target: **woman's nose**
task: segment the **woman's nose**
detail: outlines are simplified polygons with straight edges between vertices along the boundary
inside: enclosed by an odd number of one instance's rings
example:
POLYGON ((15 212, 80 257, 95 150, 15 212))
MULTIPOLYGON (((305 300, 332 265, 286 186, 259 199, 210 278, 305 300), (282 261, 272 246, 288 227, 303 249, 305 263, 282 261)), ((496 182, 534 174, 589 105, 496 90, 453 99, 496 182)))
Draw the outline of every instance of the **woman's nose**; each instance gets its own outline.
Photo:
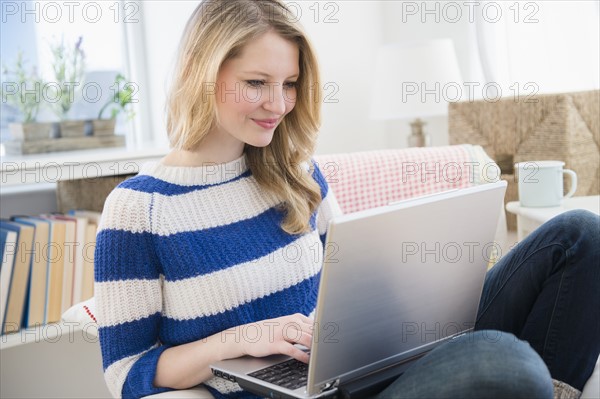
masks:
POLYGON ((285 100, 285 92, 281 84, 274 84, 269 86, 269 92, 267 97, 264 101, 263 106, 266 110, 278 115, 284 115, 286 107, 285 100))

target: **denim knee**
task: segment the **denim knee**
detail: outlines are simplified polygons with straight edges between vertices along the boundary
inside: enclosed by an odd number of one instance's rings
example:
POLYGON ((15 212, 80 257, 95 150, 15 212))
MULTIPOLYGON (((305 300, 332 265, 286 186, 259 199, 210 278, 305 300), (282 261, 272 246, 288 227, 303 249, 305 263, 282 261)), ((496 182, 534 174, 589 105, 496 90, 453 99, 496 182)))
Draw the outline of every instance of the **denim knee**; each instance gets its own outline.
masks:
POLYGON ((571 255, 575 251, 581 251, 578 253, 586 254, 593 257, 596 256, 600 247, 600 216, 586 210, 577 209, 565 212, 548 221, 549 227, 557 237, 562 241, 565 248, 570 248, 571 255))
POLYGON ((436 348, 421 359, 384 391, 379 394, 378 399, 399 398, 474 398, 553 398, 553 386, 550 374, 544 362, 528 343, 517 339, 513 334, 492 330, 481 330, 460 336, 436 348))
POLYGON ((600 216, 592 212, 581 209, 574 209, 558 215, 551 220, 555 228, 562 230, 567 236, 580 236, 584 238, 598 241, 600 236, 600 216))
POLYGON ((470 386, 473 391, 482 393, 481 397, 541 398, 553 398, 553 389, 552 380, 548 369, 544 362, 534 349, 527 342, 520 340, 512 334, 495 330, 481 330, 455 339, 457 346, 464 346, 463 350, 469 353, 473 362, 470 367, 472 371, 470 386))

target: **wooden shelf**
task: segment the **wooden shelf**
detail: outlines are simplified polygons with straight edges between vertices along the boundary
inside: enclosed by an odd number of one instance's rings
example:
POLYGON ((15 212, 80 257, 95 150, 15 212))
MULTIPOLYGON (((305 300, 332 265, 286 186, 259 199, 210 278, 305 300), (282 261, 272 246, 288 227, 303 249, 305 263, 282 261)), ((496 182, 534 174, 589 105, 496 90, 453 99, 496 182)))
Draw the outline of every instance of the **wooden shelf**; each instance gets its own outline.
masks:
POLYGON ((158 148, 149 146, 145 148, 130 149, 126 147, 114 149, 98 149, 81 151, 52 153, 21 156, 3 156, 0 169, 0 181, 4 192, 9 193, 23 191, 27 189, 21 186, 43 183, 55 183, 59 181, 135 173, 139 171, 140 166, 146 162, 157 160, 167 154, 169 148, 158 148))

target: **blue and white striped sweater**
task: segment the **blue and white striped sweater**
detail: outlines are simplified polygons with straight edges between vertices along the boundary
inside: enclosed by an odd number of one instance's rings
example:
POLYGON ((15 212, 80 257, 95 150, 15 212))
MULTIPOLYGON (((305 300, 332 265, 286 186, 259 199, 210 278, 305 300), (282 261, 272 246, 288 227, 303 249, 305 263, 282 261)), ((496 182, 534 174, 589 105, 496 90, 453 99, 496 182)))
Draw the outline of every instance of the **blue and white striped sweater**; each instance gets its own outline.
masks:
MULTIPOLYGON (((280 228, 283 215, 278 209, 279 201, 260 188, 248 169, 245 156, 229 163, 202 167, 170 167, 157 163, 145 165, 137 176, 122 183, 110 195, 106 202, 98 235, 95 259, 96 296, 101 346, 106 380, 113 396, 138 397, 166 391, 153 386, 158 358, 165 348, 201 339, 235 326, 299 312, 308 315, 315 307, 327 221, 340 211, 319 169, 315 167, 313 176, 320 186, 323 202, 311 220, 312 232, 301 235, 289 235, 280 228)), ((205 383, 215 396, 244 396, 237 385, 221 380, 213 379, 205 383)))

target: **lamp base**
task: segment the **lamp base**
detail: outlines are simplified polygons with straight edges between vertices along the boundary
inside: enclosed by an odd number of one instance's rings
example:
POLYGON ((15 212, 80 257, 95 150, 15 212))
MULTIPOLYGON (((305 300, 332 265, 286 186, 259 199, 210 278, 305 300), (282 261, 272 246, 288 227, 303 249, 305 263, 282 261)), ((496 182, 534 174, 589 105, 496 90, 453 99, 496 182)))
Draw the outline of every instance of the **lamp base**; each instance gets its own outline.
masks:
POLYGON ((423 131, 423 127, 426 123, 421 120, 418 118, 410 124, 412 133, 408 138, 408 147, 426 147, 431 145, 431 138, 427 133, 423 131))

